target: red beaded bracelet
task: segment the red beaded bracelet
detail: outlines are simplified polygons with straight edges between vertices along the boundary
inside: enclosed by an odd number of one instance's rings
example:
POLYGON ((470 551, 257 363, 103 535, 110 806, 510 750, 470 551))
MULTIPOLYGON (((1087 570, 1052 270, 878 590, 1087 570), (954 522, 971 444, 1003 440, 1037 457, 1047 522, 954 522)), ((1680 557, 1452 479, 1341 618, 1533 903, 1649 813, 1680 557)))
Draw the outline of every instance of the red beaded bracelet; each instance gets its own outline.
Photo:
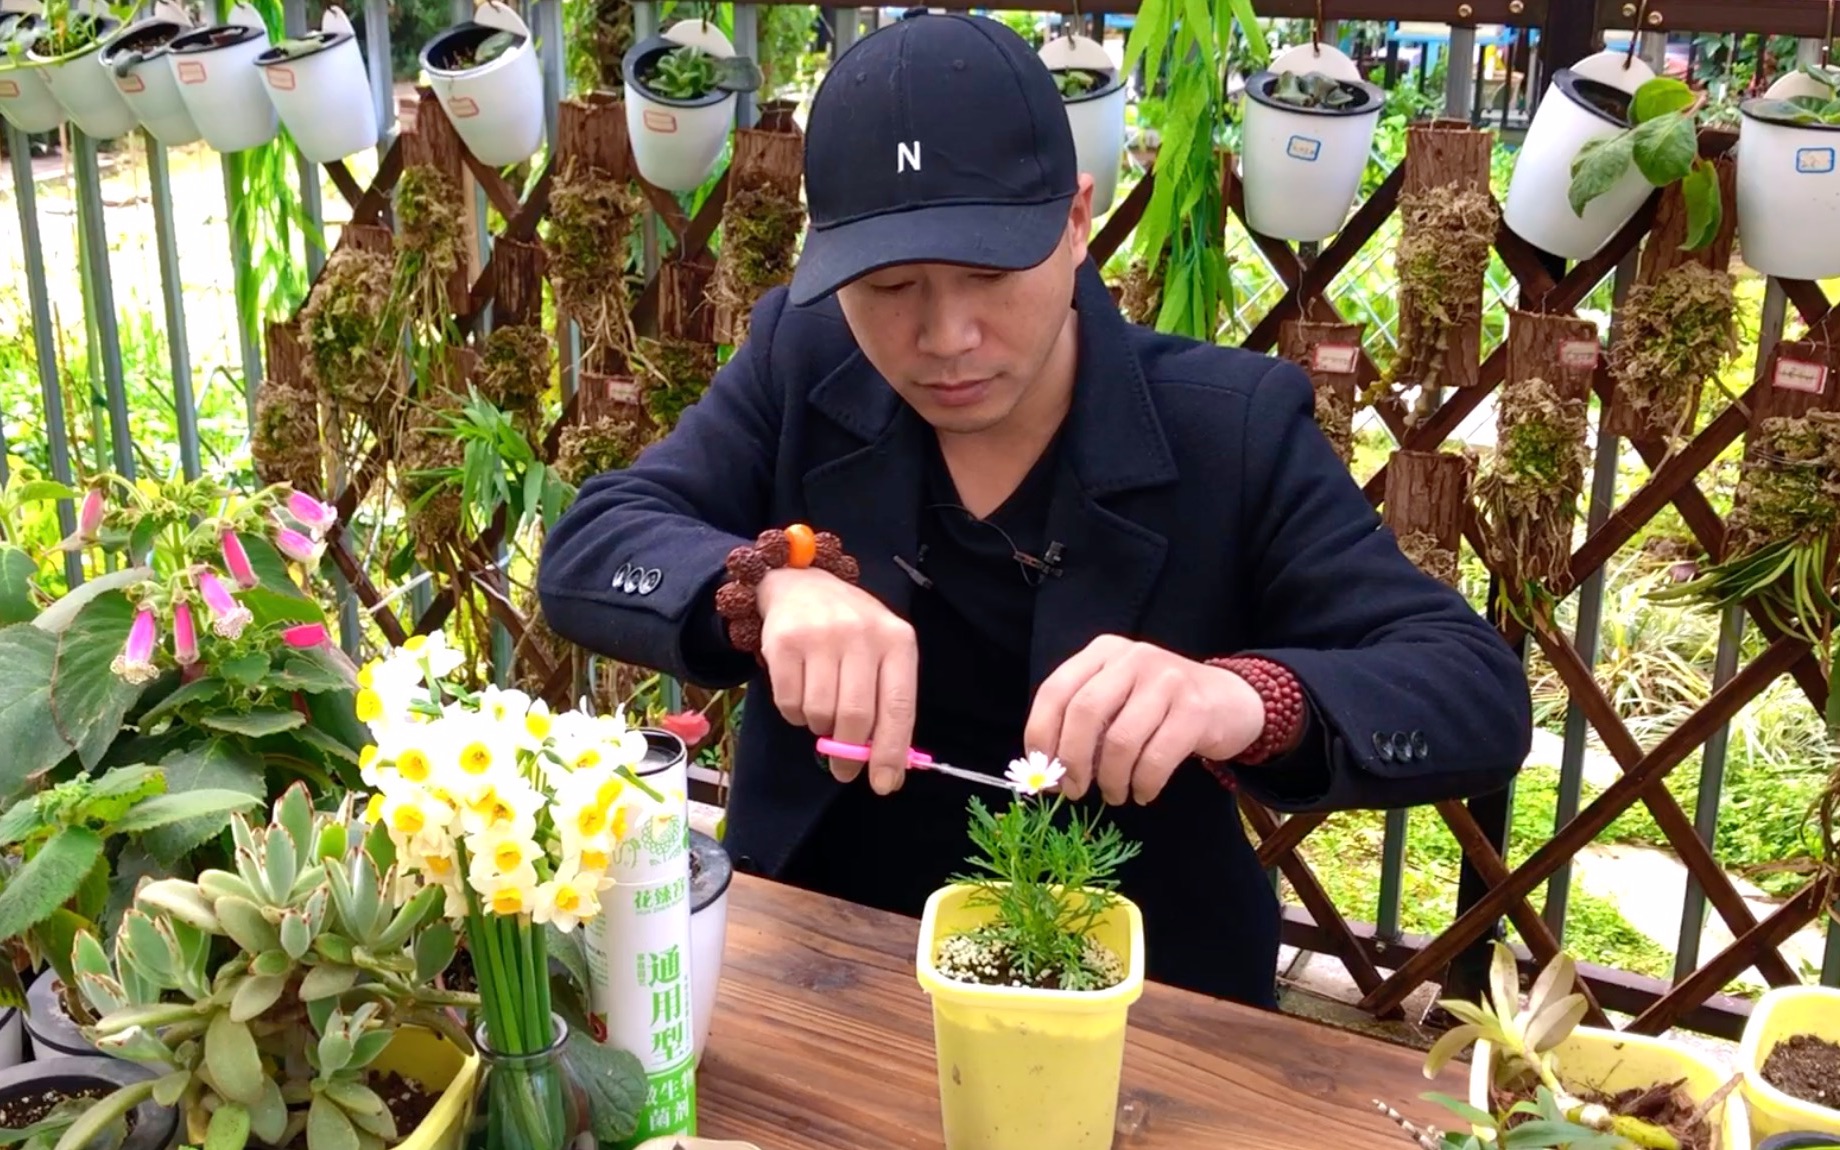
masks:
POLYGON ((1300 683, 1290 669, 1274 661, 1255 656, 1233 656, 1207 661, 1212 665, 1234 672, 1252 686, 1264 705, 1265 719, 1260 737, 1233 761, 1248 765, 1256 765, 1293 748, 1306 720, 1305 696, 1300 683))
POLYGON ((718 613, 726 622, 731 644, 739 651, 762 658, 760 650, 762 621, 757 605, 757 586, 769 571, 784 567, 821 569, 853 585, 861 577, 858 561, 843 552, 840 539, 832 533, 817 531, 803 524, 764 530, 752 545, 736 546, 726 558, 725 566, 730 578, 717 589, 715 601, 718 613))

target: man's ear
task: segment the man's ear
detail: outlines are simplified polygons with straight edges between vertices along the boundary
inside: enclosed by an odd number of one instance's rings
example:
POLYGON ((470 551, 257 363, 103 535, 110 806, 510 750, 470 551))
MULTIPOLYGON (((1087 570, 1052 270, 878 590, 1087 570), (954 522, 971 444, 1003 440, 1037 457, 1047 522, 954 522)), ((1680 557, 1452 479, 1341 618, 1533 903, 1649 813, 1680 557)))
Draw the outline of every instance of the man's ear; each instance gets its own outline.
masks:
POLYGON ((1090 174, 1081 173, 1078 178, 1078 189, 1071 203, 1069 218, 1069 236, 1073 261, 1077 265, 1085 261, 1094 221, 1092 202, 1095 181, 1090 174))

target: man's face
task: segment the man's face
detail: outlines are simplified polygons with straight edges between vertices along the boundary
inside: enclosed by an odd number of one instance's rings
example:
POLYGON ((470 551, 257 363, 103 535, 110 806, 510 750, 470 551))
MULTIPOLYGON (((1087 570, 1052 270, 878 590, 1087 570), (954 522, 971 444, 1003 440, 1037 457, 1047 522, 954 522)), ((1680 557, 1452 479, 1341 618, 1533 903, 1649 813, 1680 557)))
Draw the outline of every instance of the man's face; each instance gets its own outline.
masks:
POLYGON ((1024 271, 998 272, 940 264, 901 265, 869 274, 838 290, 840 307, 867 359, 914 409, 940 432, 976 434, 1003 424, 1028 401, 1044 367, 1069 329, 1077 269, 1085 259, 1091 222, 1091 179, 1083 174, 1061 243, 1043 263, 1024 271))

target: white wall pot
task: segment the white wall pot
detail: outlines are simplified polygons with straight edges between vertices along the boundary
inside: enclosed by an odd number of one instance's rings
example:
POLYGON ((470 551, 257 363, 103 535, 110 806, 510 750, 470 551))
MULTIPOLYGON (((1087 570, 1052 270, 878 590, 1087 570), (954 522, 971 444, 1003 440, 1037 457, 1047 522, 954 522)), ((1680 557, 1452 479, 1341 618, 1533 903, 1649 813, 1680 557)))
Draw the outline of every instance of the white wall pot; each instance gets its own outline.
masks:
POLYGON ((1741 257, 1746 265, 1768 276, 1815 281, 1840 274, 1840 126, 1794 123, 1772 113, 1768 102, 1807 95, 1830 101, 1835 93, 1810 77, 1797 73, 1782 78, 1760 99, 1742 103, 1736 194, 1741 257))
POLYGON ((691 939, 692 1016, 694 1057, 699 1063, 706 1046, 719 986, 725 948, 729 889, 733 876, 732 862, 722 845, 711 836, 692 830, 691 939))
POLYGON ((623 59, 626 119, 635 162, 643 179, 673 193, 695 190, 714 172, 733 122, 735 93, 718 87, 692 100, 668 98, 647 88, 644 79, 660 58, 680 46, 697 46, 720 60, 734 57, 732 45, 716 27, 695 20, 679 22, 662 34, 634 44, 623 59))
POLYGON ((67 1013, 60 995, 61 983, 55 974, 46 970, 27 987, 27 1005, 24 1021, 25 1030, 30 1039, 34 1059, 41 1061, 63 1055, 97 1057, 99 1053, 67 1013))
MULTIPOLYGON (((53 95, 41 67, 26 62, 23 55, 16 60, 0 53, 0 116, 25 133, 51 132, 63 122, 66 113, 53 95)), ((37 27, 40 17, 34 12, 11 9, 0 3, 0 42, 17 35, 28 35, 37 27)))
POLYGON ((530 32, 515 12, 496 0, 479 7, 474 20, 439 33, 424 46, 419 60, 428 84, 466 147, 479 161, 496 169, 525 161, 542 145, 545 128, 542 75, 530 32), (473 54, 491 38, 501 33, 512 33, 517 42, 485 63, 473 67, 473 54))
POLYGON ((255 59, 270 100, 303 156, 314 164, 327 164, 376 146, 378 134, 369 81, 357 39, 344 13, 335 8, 326 11, 320 31, 273 46, 255 59))
POLYGON ((1572 209, 1569 198, 1573 160, 1587 143, 1624 132, 1634 91, 1654 75, 1639 59, 1629 61, 1622 52, 1601 53, 1555 73, 1537 110, 1517 158, 1504 210, 1504 220, 1512 231, 1546 253, 1578 261, 1595 255, 1627 222, 1655 190, 1633 164, 1611 189, 1591 202, 1581 216, 1572 209))
POLYGON ((164 56, 170 41, 193 29, 191 25, 175 19, 155 17, 132 24, 102 49, 99 60, 141 125, 160 143, 173 148, 200 140, 201 133, 186 108, 173 69, 164 56))
POLYGON ((95 39, 78 51, 55 57, 42 56, 35 46, 27 50, 28 59, 44 64, 44 77, 57 101, 64 109, 72 123, 87 135, 98 140, 116 139, 134 130, 139 122, 133 110, 117 89, 112 74, 99 63, 100 50, 122 27, 114 17, 100 16, 95 39))
POLYGON ((1246 85, 1242 128, 1241 171, 1248 227, 1259 234, 1292 241, 1318 242, 1341 230, 1358 195, 1385 97, 1385 92, 1361 79, 1358 69, 1346 55, 1329 45, 1305 44, 1273 60, 1270 68, 1254 75, 1246 85), (1318 71, 1338 81, 1355 98, 1341 107, 1298 107, 1277 100, 1272 94, 1284 72, 1303 75, 1318 71))
POLYGON ((1093 211, 1096 216, 1109 210, 1114 202, 1124 151, 1127 89, 1102 45, 1089 37, 1072 35, 1051 37, 1037 54, 1044 64, 1055 74, 1083 73, 1095 81, 1083 92, 1062 97, 1074 139, 1079 170, 1093 176, 1093 211))
MULTIPOLYGON (((172 41, 166 55, 186 108, 205 141, 217 152, 228 154, 251 149, 272 141, 279 132, 279 118, 254 61, 270 47, 269 35, 257 15, 252 23, 233 18, 233 22, 192 31, 172 41)), ((247 9, 239 4, 237 11, 239 16, 247 9)))

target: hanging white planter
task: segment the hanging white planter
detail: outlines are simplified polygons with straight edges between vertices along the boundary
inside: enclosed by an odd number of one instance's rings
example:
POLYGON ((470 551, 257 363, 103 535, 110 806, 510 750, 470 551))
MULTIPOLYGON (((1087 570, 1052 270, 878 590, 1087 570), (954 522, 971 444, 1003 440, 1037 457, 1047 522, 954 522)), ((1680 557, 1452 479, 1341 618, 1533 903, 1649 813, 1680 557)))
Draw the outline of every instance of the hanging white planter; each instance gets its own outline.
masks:
POLYGON ((1057 79, 1074 139, 1079 170, 1091 175, 1094 181, 1092 210, 1096 216, 1109 210, 1115 198, 1124 151, 1126 87, 1102 44, 1088 36, 1069 35, 1050 38, 1037 55, 1057 79))
POLYGON ((72 4, 70 18, 87 17, 95 22, 93 37, 77 49, 56 55, 41 37, 25 52, 28 60, 43 65, 45 81, 72 123, 87 135, 98 140, 117 139, 138 127, 136 115, 116 88, 110 73, 99 64, 99 51, 122 29, 121 21, 87 4, 72 4))
POLYGON ((1296 46, 1274 58, 1269 68, 1253 76, 1246 85, 1241 148, 1241 173, 1248 227, 1259 234, 1292 241, 1317 242, 1340 231, 1356 200, 1385 98, 1384 92, 1363 80, 1353 60, 1331 45, 1315 43, 1296 46), (1320 76, 1322 92, 1312 105, 1299 105, 1280 98, 1287 74, 1309 82, 1320 76))
MULTIPOLYGON (((22 52, 17 56, 0 49, 0 116, 23 132, 36 134, 54 130, 64 121, 65 112, 52 93, 42 67, 29 63, 22 52)), ((40 25, 37 3, 12 5, 0 3, 0 44, 32 35, 40 25)))
POLYGON ((159 142, 169 147, 183 146, 201 139, 200 131, 185 107, 174 72, 164 56, 171 42, 195 27, 181 8, 164 2, 155 6, 154 14, 125 28, 102 49, 98 59, 141 125, 159 142))
POLYGON ((451 28, 432 38, 421 51, 420 64, 428 83, 467 149, 481 162, 496 169, 525 161, 543 144, 545 125, 542 76, 531 33, 514 9, 498 0, 490 0, 478 8, 474 20, 451 28))
POLYGON ((731 43, 714 24, 701 20, 687 20, 633 46, 624 57, 625 106, 629 137, 639 174, 649 183, 673 192, 692 191, 709 178, 719 160, 733 122, 736 92, 757 90, 761 77, 750 59, 736 56, 731 43), (694 75, 700 82, 697 94, 670 86, 681 78, 694 75))
POLYGON ((324 13, 320 31, 282 41, 257 57, 256 64, 271 101, 302 155, 313 164, 328 164, 376 146, 378 134, 369 81, 357 39, 345 12, 331 7, 324 13))
POLYGON ((1781 78, 1760 98, 1742 103, 1736 190, 1739 238, 1743 263, 1765 275, 1798 280, 1820 280, 1840 274, 1840 125, 1794 122, 1770 107, 1770 102, 1810 96, 1823 102, 1834 100, 1835 90, 1798 71, 1781 78))
POLYGON ((1629 127, 1629 109, 1635 91, 1655 75, 1645 63, 1621 50, 1608 50, 1556 71, 1541 100, 1517 158, 1504 209, 1504 221, 1513 232, 1547 253, 1577 261, 1595 255, 1629 220, 1654 190, 1634 164, 1607 192, 1588 203, 1581 217, 1571 206, 1572 163, 1582 148, 1592 141, 1616 135, 1629 127))
POLYGON ((228 22, 187 33, 170 42, 166 55, 186 108, 204 139, 215 150, 226 155, 264 145, 277 137, 280 121, 254 61, 270 48, 270 38, 261 16, 249 4, 238 3, 228 22))

